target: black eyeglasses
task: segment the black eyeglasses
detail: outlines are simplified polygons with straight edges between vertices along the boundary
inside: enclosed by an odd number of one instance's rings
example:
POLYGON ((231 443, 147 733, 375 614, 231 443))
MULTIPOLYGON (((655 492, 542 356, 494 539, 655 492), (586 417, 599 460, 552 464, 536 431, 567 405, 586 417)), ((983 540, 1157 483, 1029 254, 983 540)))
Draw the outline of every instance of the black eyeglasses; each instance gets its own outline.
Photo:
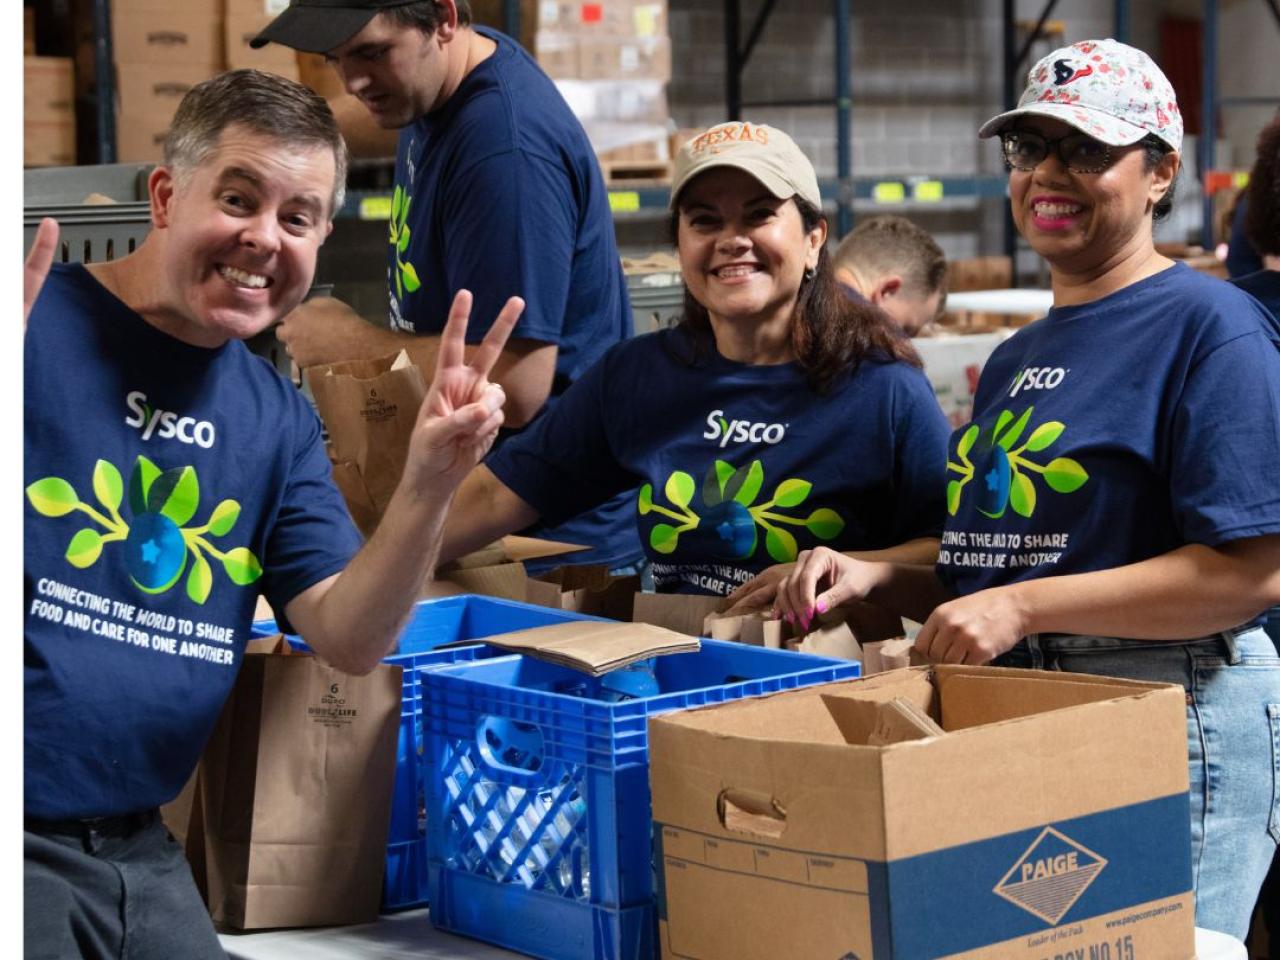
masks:
POLYGON ((1083 133, 1074 133, 1058 138, 1049 138, 1035 132, 1014 130, 1001 133, 1003 158, 1009 167, 1030 173, 1048 157, 1051 150, 1055 152, 1059 159, 1071 172, 1083 174, 1101 173, 1109 167, 1113 161, 1112 150, 1110 146, 1083 133))

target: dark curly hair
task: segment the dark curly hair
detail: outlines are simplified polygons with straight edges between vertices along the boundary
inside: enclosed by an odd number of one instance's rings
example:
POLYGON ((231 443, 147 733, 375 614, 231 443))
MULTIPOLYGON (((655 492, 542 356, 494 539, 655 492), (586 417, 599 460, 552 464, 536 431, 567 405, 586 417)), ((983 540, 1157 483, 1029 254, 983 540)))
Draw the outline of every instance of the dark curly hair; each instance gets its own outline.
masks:
POLYGON ((1249 183, 1245 194, 1247 205, 1244 228, 1246 237, 1261 256, 1280 256, 1280 112, 1262 131, 1257 139, 1256 160, 1250 174, 1249 183))
MULTIPOLYGON (((838 377, 855 372, 863 360, 869 357, 903 362, 918 368, 923 367, 919 356, 909 339, 883 310, 867 301, 853 299, 841 289, 835 278, 831 257, 825 244, 820 253, 813 277, 802 281, 794 311, 790 334, 791 348, 811 387, 818 393, 826 393, 838 377)), ((688 362, 700 362, 710 356, 714 341, 708 310, 691 295, 686 284, 682 315, 677 326, 686 332, 694 348, 688 362)), ((801 198, 794 196, 793 200, 801 215, 804 231, 809 232, 825 221, 823 214, 801 198)), ((678 205, 668 224, 672 242, 678 244, 678 205)))

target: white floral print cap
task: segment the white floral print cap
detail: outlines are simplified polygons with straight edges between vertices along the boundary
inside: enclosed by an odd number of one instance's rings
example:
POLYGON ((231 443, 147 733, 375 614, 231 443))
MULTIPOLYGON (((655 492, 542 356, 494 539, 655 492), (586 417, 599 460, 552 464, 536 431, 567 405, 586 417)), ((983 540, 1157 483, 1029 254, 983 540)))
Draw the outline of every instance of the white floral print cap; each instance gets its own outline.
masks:
POLYGON ((988 138, 1001 132, 1015 118, 1028 115, 1042 116, 1062 121, 1106 144, 1119 147, 1133 144, 1152 133, 1174 150, 1181 150, 1183 123, 1171 83, 1145 52, 1112 39, 1081 41, 1055 51, 1040 60, 1028 73, 1027 85, 1016 108, 989 119, 979 130, 979 137, 988 138))

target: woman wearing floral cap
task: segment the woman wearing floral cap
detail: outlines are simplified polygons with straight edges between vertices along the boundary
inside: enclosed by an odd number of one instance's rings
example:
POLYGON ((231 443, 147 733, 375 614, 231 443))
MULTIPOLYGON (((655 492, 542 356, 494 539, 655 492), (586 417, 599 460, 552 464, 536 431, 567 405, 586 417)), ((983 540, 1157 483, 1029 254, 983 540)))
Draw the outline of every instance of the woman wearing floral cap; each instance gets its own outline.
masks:
POLYGON ((1280 662, 1258 616, 1280 598, 1280 488, 1273 468, 1280 459, 1280 354, 1259 305, 1236 289, 1162 257, 1153 247, 1152 220, 1167 210, 1180 163, 1182 123, 1172 87, 1147 55, 1111 39, 1060 48, 1036 64, 1017 108, 987 121, 979 136, 999 137, 1007 164, 1013 218, 1021 234, 1050 267, 1055 306, 996 350, 980 377, 972 423, 951 436, 946 522, 937 569, 859 562, 822 549, 808 553, 777 593, 779 610, 801 618, 852 598, 867 597, 925 622, 915 646, 934 661, 1032 667, 1180 683, 1186 688, 1190 762, 1192 862, 1198 924, 1242 938, 1280 831, 1276 744, 1280 744, 1280 662))
POLYGON ((809 161, 786 133, 770 126, 737 121, 712 127, 682 146, 673 165, 672 218, 686 297, 680 324, 615 346, 522 435, 511 440, 464 482, 450 514, 443 552, 445 560, 537 520, 576 513, 621 491, 639 487, 636 521, 658 591, 723 595, 773 563, 794 561, 799 550, 825 543, 839 549, 923 562, 935 558, 942 515, 947 424, 910 343, 879 308, 845 298, 834 280, 817 180, 809 161))

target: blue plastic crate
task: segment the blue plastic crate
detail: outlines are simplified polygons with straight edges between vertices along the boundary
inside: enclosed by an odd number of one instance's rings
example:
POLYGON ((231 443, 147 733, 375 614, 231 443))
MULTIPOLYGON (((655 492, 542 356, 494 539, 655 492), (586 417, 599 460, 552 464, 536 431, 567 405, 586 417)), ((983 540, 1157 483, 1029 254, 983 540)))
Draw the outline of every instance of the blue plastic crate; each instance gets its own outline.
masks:
MULTIPOLYGON (((466 640, 479 640, 496 634, 583 619, 584 615, 478 595, 463 595, 419 602, 398 641, 395 652, 382 661, 404 668, 402 710, 388 839, 388 854, 381 907, 385 911, 420 906, 427 902, 426 864, 427 856, 424 819, 425 793, 423 782, 421 712, 415 705, 419 699, 419 667, 471 661, 505 654, 501 649, 477 644, 438 651, 440 645, 466 640)), ((253 623, 253 636, 268 636, 280 632, 274 620, 263 620, 253 623)), ((286 635, 291 646, 301 652, 312 652, 298 636, 286 635)))
POLYGON ((703 639, 701 652, 657 657, 640 665, 631 678, 595 680, 575 671, 527 657, 509 656, 420 670, 422 703, 431 914, 436 926, 550 960, 611 960, 654 955, 656 942, 647 733, 647 718, 666 712, 858 677, 858 663, 703 639), (657 685, 657 692, 621 700, 611 691, 626 687, 643 692, 646 683, 657 685))

